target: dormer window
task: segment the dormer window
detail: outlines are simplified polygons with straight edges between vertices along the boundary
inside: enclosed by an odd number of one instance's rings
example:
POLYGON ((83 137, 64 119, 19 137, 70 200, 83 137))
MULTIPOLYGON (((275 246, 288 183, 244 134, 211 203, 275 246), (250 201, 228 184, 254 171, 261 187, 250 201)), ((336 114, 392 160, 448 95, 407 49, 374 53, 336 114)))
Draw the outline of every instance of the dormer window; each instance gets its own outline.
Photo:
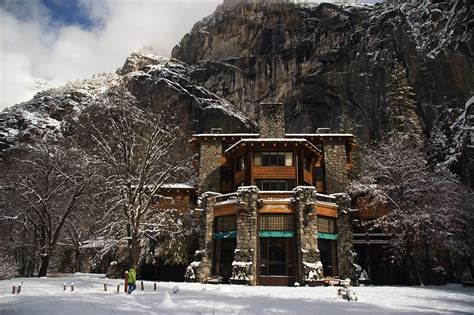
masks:
POLYGON ((254 165, 257 166, 293 166, 293 152, 254 152, 254 165))

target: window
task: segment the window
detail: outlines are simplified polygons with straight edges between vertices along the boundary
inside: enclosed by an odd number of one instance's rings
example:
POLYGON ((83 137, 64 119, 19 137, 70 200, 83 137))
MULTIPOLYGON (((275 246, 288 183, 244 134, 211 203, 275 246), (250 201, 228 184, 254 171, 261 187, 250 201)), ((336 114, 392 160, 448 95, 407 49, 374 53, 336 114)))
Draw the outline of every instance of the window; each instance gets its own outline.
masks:
POLYGON ((320 181, 324 181, 325 179, 324 173, 324 169, 322 168, 316 168, 315 170, 315 174, 316 180, 320 181))
POLYGON ((267 191, 275 190, 278 191, 288 191, 292 190, 295 186, 295 182, 292 180, 256 180, 256 186, 260 189, 258 190, 267 191))
POLYGON ((293 152, 254 152, 254 165, 257 166, 293 166, 293 152))
POLYGON ((318 233, 324 233, 335 234, 337 233, 336 224, 336 219, 327 217, 318 216, 318 233))
POLYGON ((294 231, 294 216, 290 214, 269 214, 263 215, 263 213, 260 217, 260 223, 259 227, 260 231, 294 231))
POLYGON ((238 171, 242 170, 246 168, 245 156, 240 156, 242 157, 237 158, 236 163, 236 171, 238 171))
POLYGON ((235 215, 229 215, 231 216, 226 216, 216 217, 215 220, 215 232, 220 232, 235 231, 237 230, 236 217, 235 215))

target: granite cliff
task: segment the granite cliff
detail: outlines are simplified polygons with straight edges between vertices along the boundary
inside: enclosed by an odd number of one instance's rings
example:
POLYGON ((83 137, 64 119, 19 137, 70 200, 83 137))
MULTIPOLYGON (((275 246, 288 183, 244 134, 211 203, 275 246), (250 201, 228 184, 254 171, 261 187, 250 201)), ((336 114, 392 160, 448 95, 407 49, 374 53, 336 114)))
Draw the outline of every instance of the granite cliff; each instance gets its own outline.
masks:
POLYGON ((66 125, 73 126, 92 103, 107 96, 107 90, 121 83, 142 103, 157 111, 165 104, 171 105, 186 114, 186 135, 196 132, 208 132, 212 128, 223 128, 224 132, 255 132, 259 101, 282 100, 286 107, 286 127, 288 132, 312 132, 321 127, 328 127, 335 131, 348 131, 356 133, 361 143, 379 139, 384 133, 387 123, 386 107, 387 85, 395 62, 402 64, 405 69, 417 103, 417 110, 433 163, 443 163, 463 175, 465 179, 472 180, 473 168, 472 153, 466 144, 465 119, 466 103, 474 93, 473 18, 473 5, 461 0, 415 1, 410 0, 370 6, 343 6, 331 4, 298 4, 265 0, 226 1, 210 16, 197 23, 173 50, 171 59, 140 53, 133 53, 116 74, 103 75, 39 93, 30 101, 12 107, 0 113, 0 149, 6 152, 20 142, 29 141, 49 129, 63 134, 66 125))

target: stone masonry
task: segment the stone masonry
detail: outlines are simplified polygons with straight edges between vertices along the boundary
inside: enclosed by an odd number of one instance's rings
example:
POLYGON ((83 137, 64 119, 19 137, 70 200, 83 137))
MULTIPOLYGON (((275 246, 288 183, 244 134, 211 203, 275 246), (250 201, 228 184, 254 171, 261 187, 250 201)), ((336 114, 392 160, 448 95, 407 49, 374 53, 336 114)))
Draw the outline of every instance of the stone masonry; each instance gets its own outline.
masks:
POLYGON ((231 281, 238 283, 245 283, 251 285, 256 285, 257 277, 257 272, 256 268, 257 264, 257 243, 258 239, 257 230, 257 207, 258 195, 259 189, 255 186, 243 186, 238 188, 237 219, 237 241, 233 265, 233 269, 231 281))
POLYGON ((285 127, 284 125, 285 121, 284 114, 285 108, 283 103, 275 102, 277 103, 261 103, 260 106, 259 122, 260 132, 260 138, 285 138, 285 127))
POLYGON ((323 150, 324 152, 324 158, 326 177, 326 193, 329 194, 341 192, 346 191, 349 184, 348 172, 346 168, 346 148, 344 142, 334 142, 326 143, 325 141, 323 150))
POLYGON ((199 205, 202 211, 203 215, 200 228, 201 229, 199 241, 199 246, 200 250, 196 253, 195 261, 190 265, 194 270, 194 275, 197 282, 205 283, 211 275, 213 256, 213 243, 214 221, 214 206, 218 193, 206 192, 200 196, 199 205))
POLYGON ((336 199, 336 203, 339 208, 339 215, 337 221, 338 238, 337 243, 338 264, 339 274, 342 279, 350 278, 352 283, 357 283, 357 264, 355 264, 356 255, 353 243, 353 236, 350 221, 350 216, 349 212, 351 199, 349 195, 345 193, 332 194, 336 199))
POLYGON ((218 192, 220 188, 220 159, 222 155, 222 144, 220 139, 211 137, 201 142, 200 153, 200 161, 197 188, 198 186, 198 194, 208 191, 213 191, 218 192))
POLYGON ((298 186, 293 191, 293 197, 296 214, 296 246, 298 269, 297 280, 301 285, 309 280, 317 280, 313 278, 318 272, 315 270, 320 261, 320 258, 316 236, 317 232, 317 217, 315 212, 316 200, 316 188, 311 186, 298 186))

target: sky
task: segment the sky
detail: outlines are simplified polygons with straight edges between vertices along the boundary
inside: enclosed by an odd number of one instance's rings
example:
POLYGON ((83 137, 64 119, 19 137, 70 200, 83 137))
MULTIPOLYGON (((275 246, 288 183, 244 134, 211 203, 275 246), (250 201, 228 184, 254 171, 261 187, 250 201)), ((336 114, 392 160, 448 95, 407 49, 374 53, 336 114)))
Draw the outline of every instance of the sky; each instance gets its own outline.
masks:
POLYGON ((68 82, 91 77, 94 73, 111 72, 122 66, 127 56, 135 50, 147 50, 163 56, 169 57, 172 49, 197 21, 212 13, 222 0, 0 0, 0 110, 17 103, 31 99, 39 90, 62 85, 68 82))

